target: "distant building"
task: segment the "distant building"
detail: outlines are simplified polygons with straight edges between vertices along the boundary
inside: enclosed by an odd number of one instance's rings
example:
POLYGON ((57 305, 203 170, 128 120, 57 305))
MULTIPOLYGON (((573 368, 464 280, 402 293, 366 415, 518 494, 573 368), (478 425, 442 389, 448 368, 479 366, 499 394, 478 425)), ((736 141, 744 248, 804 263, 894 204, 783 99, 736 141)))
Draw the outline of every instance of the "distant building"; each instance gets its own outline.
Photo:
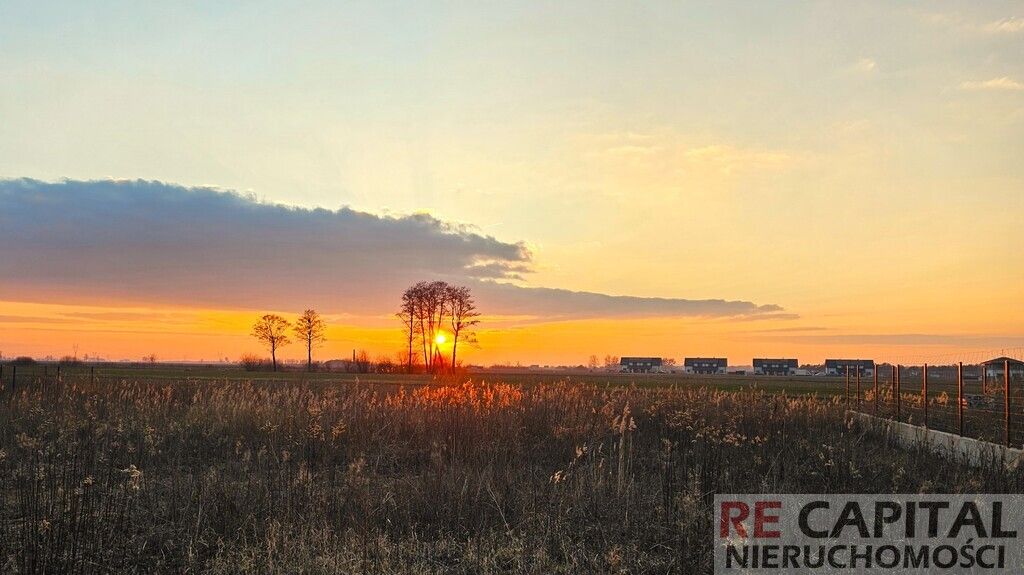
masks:
POLYGON ((755 358, 753 361, 753 373, 756 375, 794 375, 798 367, 798 359, 767 359, 755 358))
POLYGON ((985 369, 985 373, 988 379, 999 378, 1003 378, 1004 371, 1007 361, 1009 364, 1009 369, 1011 378, 1016 378, 1024 376, 1024 361, 1003 356, 1005 357, 995 358, 982 363, 985 369))
POLYGON ((660 371, 663 363, 661 357, 621 357, 620 362, 620 370, 624 372, 637 373, 646 373, 654 371, 660 371))
POLYGON ((684 358, 684 373, 693 374, 725 374, 727 370, 727 358, 684 358))
POLYGON ((826 359, 825 364, 825 375, 834 376, 845 376, 848 371, 851 376, 856 376, 858 371, 862 377, 872 377, 875 370, 875 361, 868 359, 826 359))

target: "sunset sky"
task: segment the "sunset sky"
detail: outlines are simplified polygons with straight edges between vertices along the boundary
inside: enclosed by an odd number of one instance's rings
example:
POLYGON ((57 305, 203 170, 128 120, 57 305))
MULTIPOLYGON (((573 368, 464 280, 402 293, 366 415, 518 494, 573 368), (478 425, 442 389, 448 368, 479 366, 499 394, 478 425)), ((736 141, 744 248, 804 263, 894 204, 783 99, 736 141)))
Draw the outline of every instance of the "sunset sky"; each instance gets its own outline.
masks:
MULTIPOLYGON (((303 3, 218 3, 36 2, 0 2, 0 352, 4 356, 86 354, 109 358, 218 359, 260 350, 248 331, 257 314, 270 310, 292 317, 311 305, 326 314, 331 326, 320 358, 345 357, 354 347, 392 356, 402 345, 396 310, 402 289, 418 279, 443 279, 472 286, 485 317, 466 362, 585 363, 589 355, 727 356, 737 366, 755 356, 789 356, 808 363, 839 355, 904 360, 1024 347, 1024 6, 1019 2, 813 2, 303 3)), ((283 356, 304 357, 295 344, 283 356)))

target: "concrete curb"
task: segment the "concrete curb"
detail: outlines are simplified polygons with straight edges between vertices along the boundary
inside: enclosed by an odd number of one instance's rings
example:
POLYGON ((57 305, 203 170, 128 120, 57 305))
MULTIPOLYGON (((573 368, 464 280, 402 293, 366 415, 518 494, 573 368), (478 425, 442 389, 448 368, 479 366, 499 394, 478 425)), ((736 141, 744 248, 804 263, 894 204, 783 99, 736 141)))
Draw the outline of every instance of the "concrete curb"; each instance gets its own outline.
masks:
POLYGON ((1024 450, 970 438, 878 417, 855 411, 847 410, 845 416, 876 430, 881 431, 894 438, 904 447, 913 447, 922 446, 945 457, 976 467, 980 467, 993 464, 1000 464, 1011 471, 1017 468, 1024 460, 1024 450))

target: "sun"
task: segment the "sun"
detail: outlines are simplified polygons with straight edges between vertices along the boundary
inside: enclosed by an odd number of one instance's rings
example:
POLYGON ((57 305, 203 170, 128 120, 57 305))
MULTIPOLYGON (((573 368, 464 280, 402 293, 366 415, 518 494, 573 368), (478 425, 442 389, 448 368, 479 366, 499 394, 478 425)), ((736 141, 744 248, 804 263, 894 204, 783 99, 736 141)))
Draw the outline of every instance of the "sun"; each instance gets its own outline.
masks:
POLYGON ((437 345, 441 345, 445 344, 447 340, 447 336, 443 333, 437 333, 434 340, 437 345))

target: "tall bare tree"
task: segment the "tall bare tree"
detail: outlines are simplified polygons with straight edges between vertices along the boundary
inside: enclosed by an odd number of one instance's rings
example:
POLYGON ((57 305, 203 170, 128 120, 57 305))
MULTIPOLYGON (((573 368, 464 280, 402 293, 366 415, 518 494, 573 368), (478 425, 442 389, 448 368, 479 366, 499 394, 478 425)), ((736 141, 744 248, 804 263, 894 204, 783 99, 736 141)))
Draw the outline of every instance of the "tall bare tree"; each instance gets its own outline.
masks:
POLYGON ((296 321, 293 329, 297 337, 305 344, 307 351, 307 371, 312 371, 312 349, 326 340, 326 323, 316 311, 312 309, 307 309, 296 321))
POLYGON ((415 330, 417 315, 417 303, 418 294, 415 285, 403 291, 401 307, 397 315, 402 322, 408 345, 408 354, 406 360, 406 373, 412 373, 414 359, 413 347, 416 334, 415 330))
MULTIPOLYGON (((433 371, 438 357, 438 348, 437 335, 444 323, 448 306, 446 296, 448 284, 442 281, 419 282, 407 290, 409 300, 408 309, 412 317, 410 323, 421 341, 423 360, 425 366, 428 371, 433 371)), ((405 322, 404 307, 400 315, 405 322)))
POLYGON ((428 368, 432 370, 436 369, 435 365, 438 360, 444 361, 440 356, 439 350, 438 333, 444 324, 444 319, 448 305, 447 298, 448 283, 441 281, 435 281, 427 284, 423 297, 423 312, 426 317, 426 330, 422 335, 429 343, 430 350, 428 368))
POLYGON ((265 314, 253 326, 252 336, 267 345, 271 353, 272 359, 272 368, 275 372, 277 367, 276 356, 276 351, 280 348, 290 343, 287 333, 290 323, 282 317, 275 314, 265 314))
POLYGON ((456 361, 458 344, 461 336, 465 341, 473 341, 475 336, 472 328, 479 323, 480 313, 476 310, 475 302, 468 287, 460 286, 446 286, 446 298, 452 334, 451 370, 455 370, 457 365, 456 361))

